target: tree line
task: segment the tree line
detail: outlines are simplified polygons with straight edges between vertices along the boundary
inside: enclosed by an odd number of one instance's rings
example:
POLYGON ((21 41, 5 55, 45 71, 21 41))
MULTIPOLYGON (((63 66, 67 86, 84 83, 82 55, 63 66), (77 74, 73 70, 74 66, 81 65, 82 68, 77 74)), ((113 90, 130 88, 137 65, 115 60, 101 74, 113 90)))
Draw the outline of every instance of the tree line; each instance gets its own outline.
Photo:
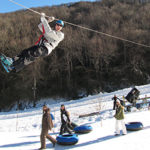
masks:
MULTIPOLYGON (((65 38, 53 52, 47 57, 41 58, 18 73, 13 73, 7 74, 0 65, 0 109, 9 106, 15 102, 23 99, 33 101, 35 98, 33 95, 34 83, 34 78, 36 81, 36 100, 43 98, 51 97, 56 98, 61 97, 71 99, 75 99, 81 96, 87 96, 87 95, 105 91, 108 92, 118 89, 135 85, 139 85, 148 83, 150 78, 149 59, 150 48, 140 46, 130 43, 112 38, 66 24, 63 30, 65 34, 65 38)), ((58 6, 49 7, 35 8, 34 9, 39 12, 43 12, 50 16, 54 16, 57 18, 79 25, 116 36, 148 45, 150 40, 150 3, 130 3, 119 0, 102 0, 104 1, 72 3, 58 6)), ((37 26, 40 22, 40 16, 27 10, 22 10, 11 13, 0 14, 0 30, 1 34, 0 39, 0 52, 12 57, 16 55, 25 48, 32 46, 41 34, 37 26)), ((49 24, 54 28, 54 23, 49 24)))

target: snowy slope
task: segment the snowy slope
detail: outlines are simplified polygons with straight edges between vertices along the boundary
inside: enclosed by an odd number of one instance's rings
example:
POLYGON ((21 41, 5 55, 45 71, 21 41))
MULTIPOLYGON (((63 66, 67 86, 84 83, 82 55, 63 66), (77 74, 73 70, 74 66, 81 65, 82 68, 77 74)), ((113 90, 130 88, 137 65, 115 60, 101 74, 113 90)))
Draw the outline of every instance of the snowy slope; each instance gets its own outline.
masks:
MULTIPOLYGON (((120 148, 123 150, 149 150, 150 121, 149 117, 150 115, 150 110, 142 110, 130 113, 126 113, 126 117, 125 122, 136 121, 140 121, 144 124, 144 129, 140 131, 136 132, 128 132, 128 135, 124 136, 115 137, 114 134, 115 119, 113 117, 114 112, 112 110, 112 104, 113 104, 111 99, 115 93, 120 99, 123 95, 127 95, 127 93, 132 89, 130 88, 108 93, 101 93, 97 95, 88 97, 74 101, 62 102, 50 104, 48 105, 51 109, 52 112, 55 117, 54 125, 55 125, 53 136, 58 135, 60 127, 60 113, 59 109, 61 104, 64 103, 67 109, 71 115, 71 120, 79 125, 85 124, 89 124, 93 127, 93 131, 89 134, 79 135, 79 141, 76 145, 72 146, 64 146, 56 145, 54 149, 58 150, 71 149, 79 150, 83 149, 88 150, 97 150, 102 149, 104 150, 115 149, 119 150, 120 148), (89 117, 79 118, 79 115, 95 112, 100 111, 100 115, 91 116, 89 117)), ((40 137, 41 123, 42 111, 40 106, 39 108, 16 112, 16 111, 0 113, 0 150, 8 149, 9 150, 34 150, 40 148, 40 137)), ((140 97, 144 97, 145 95, 150 96, 150 85, 141 86, 137 87, 141 93, 140 97)), ((47 149, 52 149, 52 144, 47 140, 47 149)))

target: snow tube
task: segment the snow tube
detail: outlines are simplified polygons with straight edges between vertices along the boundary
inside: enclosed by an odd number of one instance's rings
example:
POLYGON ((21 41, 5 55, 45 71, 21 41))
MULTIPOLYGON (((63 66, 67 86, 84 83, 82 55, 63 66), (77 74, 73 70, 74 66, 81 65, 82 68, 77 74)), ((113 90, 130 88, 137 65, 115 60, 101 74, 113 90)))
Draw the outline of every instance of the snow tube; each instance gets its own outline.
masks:
MULTIPOLYGON (((68 128, 73 131, 74 131, 74 128, 78 126, 78 125, 72 122, 70 123, 72 124, 68 124, 68 128)), ((68 131, 65 129, 64 132, 65 133, 68 131)))
POLYGON ((51 112, 50 114, 53 121, 54 120, 54 116, 51 112))
POLYGON ((78 126, 74 128, 75 133, 88 133, 92 131, 92 127, 88 125, 80 125, 82 126, 78 126))
POLYGON ((79 139, 76 134, 64 134, 66 135, 61 135, 57 136, 57 138, 56 139, 58 144, 63 145, 73 145, 77 143, 79 139))
POLYGON ((131 103, 135 102, 133 101, 135 100, 139 97, 140 91, 138 89, 134 88, 126 95, 128 96, 124 97, 131 103))
POLYGON ((78 125, 72 122, 71 121, 71 125, 73 129, 78 126, 78 125))
POLYGON ((130 123, 126 124, 126 129, 129 131, 137 131, 142 129, 143 128, 143 124, 140 122, 128 122, 130 123))

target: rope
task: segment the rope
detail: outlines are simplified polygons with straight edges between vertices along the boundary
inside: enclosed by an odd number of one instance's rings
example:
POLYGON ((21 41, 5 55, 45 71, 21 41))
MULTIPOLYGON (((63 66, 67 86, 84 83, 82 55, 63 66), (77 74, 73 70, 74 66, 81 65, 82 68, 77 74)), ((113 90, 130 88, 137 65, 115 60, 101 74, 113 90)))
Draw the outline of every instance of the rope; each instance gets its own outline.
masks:
MULTIPOLYGON (((23 5, 16 2, 12 0, 7 0, 17 5, 22 7, 35 13, 39 15, 40 15, 42 14, 34 10, 23 5)), ((45 15, 45 17, 49 18, 50 16, 45 15)), ((60 20, 58 19, 54 18, 56 19, 54 20, 60 20)))
MULTIPOLYGON (((150 48, 150 46, 148 45, 147 45, 133 41, 119 37, 112 35, 102 32, 96 30, 81 26, 81 25, 74 24, 66 21, 63 22, 72 26, 78 27, 82 29, 94 32, 98 34, 100 34, 110 37, 120 40, 130 43, 144 47, 150 48)), ((29 10, 39 15, 40 15, 42 14, 32 9, 18 3, 12 0, 7 0, 9 1, 24 8, 29 10)), ((46 15, 45 17, 50 18, 48 17, 51 17, 46 15)), ((54 20, 60 20, 58 19, 54 18, 56 19, 54 20)))
POLYGON ((39 12, 35 11, 34 10, 27 7, 16 2, 12 0, 7 0, 9 1, 24 8, 29 10, 37 14, 41 15, 39 12))
POLYGON ((143 44, 139 43, 129 40, 119 37, 115 36, 102 32, 98 31, 85 27, 71 23, 64 21, 64 22, 73 26, 75 26, 86 30, 94 32, 100 34, 114 38, 120 40, 134 44, 145 47, 150 48, 150 46, 148 45, 143 44))

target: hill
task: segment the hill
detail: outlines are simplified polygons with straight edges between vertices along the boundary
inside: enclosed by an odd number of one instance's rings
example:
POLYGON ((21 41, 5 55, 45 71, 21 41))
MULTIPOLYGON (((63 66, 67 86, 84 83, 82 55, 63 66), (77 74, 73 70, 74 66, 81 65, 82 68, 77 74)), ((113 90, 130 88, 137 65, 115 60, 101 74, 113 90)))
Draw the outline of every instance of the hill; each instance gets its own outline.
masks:
MULTIPOLYGON (((70 117, 72 122, 74 122, 78 125, 89 125, 93 127, 93 131, 87 134, 78 134, 79 141, 76 145, 68 146, 62 146, 57 144, 54 149, 51 144, 48 140, 46 141, 47 145, 47 149, 63 150, 67 150, 71 149, 76 150, 82 150, 84 149, 89 150, 93 150, 93 148, 96 150, 103 149, 108 150, 113 149, 120 150, 120 146, 122 150, 128 150, 132 149, 141 150, 141 146, 143 150, 148 150, 149 148, 150 121, 148 120, 150 113, 146 108, 142 110, 138 110, 135 112, 125 112, 125 123, 132 122, 138 122, 136 121, 142 122, 144 127, 143 130, 137 131, 128 131, 128 134, 124 136, 120 135, 121 136, 114 136, 115 126, 114 112, 112 111, 113 103, 114 102, 110 99, 114 96, 114 92, 119 97, 128 93, 132 89, 128 88, 110 93, 101 94, 80 99, 76 101, 62 102, 65 104, 66 108, 70 113, 70 117), (79 118, 79 115, 90 113, 96 111, 100 111, 100 114, 93 116, 86 117, 82 118, 79 118), (101 103, 101 108, 99 107, 101 103)), ((1 122, 0 127, 0 150, 13 150, 11 149, 20 150, 34 150, 40 148, 40 135, 41 129, 42 111, 42 107, 37 107, 39 108, 30 109, 22 111, 0 112, 0 119, 1 122)), ((62 103, 57 103, 53 104, 49 103, 48 105, 51 109, 51 113, 55 116, 54 127, 53 132, 50 133, 53 137, 58 136, 60 129, 60 121, 61 123, 60 114, 60 107, 62 103)), ((141 97, 144 97, 145 95, 149 96, 150 90, 150 85, 146 85, 137 87, 141 92, 141 97)))
MULTIPOLYGON (((65 34, 65 38, 57 48, 52 52, 50 56, 37 60, 36 62, 17 74, 7 74, 0 66, 0 107, 3 108, 17 101, 24 99, 37 100, 41 98, 52 97, 75 98, 104 91, 110 92, 120 88, 148 83, 149 81, 150 66, 149 61, 149 48, 142 47, 129 43, 118 40, 74 27, 66 24, 63 30, 65 34), (36 79, 36 97, 33 97, 33 93, 34 79, 36 79)), ((149 24, 150 16, 150 3, 126 3, 116 0, 104 0, 91 3, 89 2, 83 2, 50 7, 36 8, 37 12, 44 12, 50 16, 54 16, 63 20, 79 25, 134 41, 148 45, 150 40, 150 22, 149 24)), ((0 14, 0 29, 1 33, 0 42, 0 52, 1 52, 11 57, 17 55, 20 51, 33 45, 40 34, 37 26, 40 21, 40 16, 31 12, 26 10, 24 10, 6 14, 0 14)))

